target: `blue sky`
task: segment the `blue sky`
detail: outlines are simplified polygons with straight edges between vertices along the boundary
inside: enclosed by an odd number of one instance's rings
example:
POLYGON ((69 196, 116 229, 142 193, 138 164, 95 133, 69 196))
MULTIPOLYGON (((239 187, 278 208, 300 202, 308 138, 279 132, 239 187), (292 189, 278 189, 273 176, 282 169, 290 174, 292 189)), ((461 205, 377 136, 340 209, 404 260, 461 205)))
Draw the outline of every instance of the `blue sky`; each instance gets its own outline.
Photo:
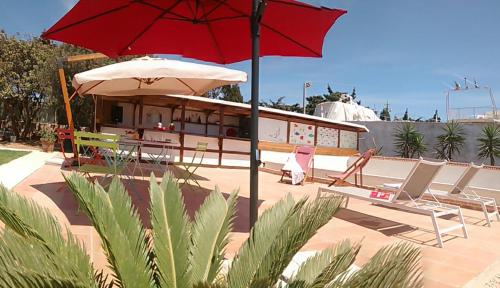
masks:
MULTIPOLYGON (((302 102, 302 86, 304 81, 312 81, 312 87, 307 91, 310 95, 323 93, 329 83, 334 90, 349 91, 355 86, 359 97, 364 105, 379 109, 388 101, 394 114, 401 116, 408 107, 411 116, 430 118, 436 108, 444 119, 444 93, 456 80, 463 84, 463 77, 476 78, 479 84, 490 86, 495 91, 500 94, 500 0, 377 0, 307 0, 313 4, 346 9, 348 13, 342 17, 327 35, 322 59, 266 57, 261 60, 261 98, 267 100, 285 96, 288 103, 302 102)), ((75 0, 0 0, 0 27, 11 33, 38 35, 53 24, 74 5, 75 0)), ((469 92, 452 95, 452 106, 488 106, 487 93, 469 92)), ((230 67, 250 72, 250 61, 230 65, 230 67)), ((241 86, 245 99, 250 98, 250 83, 241 86)))

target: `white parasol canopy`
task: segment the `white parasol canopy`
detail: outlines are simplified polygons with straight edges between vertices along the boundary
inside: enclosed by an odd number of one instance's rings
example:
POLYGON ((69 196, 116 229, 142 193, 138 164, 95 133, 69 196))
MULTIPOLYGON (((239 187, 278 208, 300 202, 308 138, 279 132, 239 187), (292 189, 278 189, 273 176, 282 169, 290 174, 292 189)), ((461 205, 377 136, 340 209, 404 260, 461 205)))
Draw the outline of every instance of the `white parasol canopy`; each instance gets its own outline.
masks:
POLYGON ((199 96, 210 90, 224 85, 240 83, 247 81, 247 74, 241 71, 215 66, 199 64, 160 58, 143 57, 128 61, 109 65, 79 73, 75 75, 72 81, 72 85, 77 90, 80 95, 132 96, 141 95, 163 95, 167 94, 190 95, 195 95, 199 96))

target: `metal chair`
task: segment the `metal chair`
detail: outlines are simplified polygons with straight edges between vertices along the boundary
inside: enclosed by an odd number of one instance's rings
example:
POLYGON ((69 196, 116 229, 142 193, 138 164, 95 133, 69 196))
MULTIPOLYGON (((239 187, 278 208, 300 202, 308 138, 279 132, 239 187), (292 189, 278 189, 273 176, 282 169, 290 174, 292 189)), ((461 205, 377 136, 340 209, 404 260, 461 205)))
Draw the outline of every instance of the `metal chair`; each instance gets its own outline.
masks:
POLYGON ((73 165, 73 164, 77 159, 74 157, 67 157, 64 145, 65 140, 70 140, 71 142, 71 146, 73 150, 74 153, 75 149, 74 136, 74 131, 73 129, 69 129, 57 128, 56 131, 57 136, 59 145, 64 158, 64 162, 63 166, 65 167, 69 167, 73 165))
MULTIPOLYGON (((168 142, 153 142, 143 141, 140 147, 140 151, 142 163, 143 168, 152 172, 159 171, 163 175, 168 169, 169 163, 173 162, 173 154, 172 144, 168 142)), ((143 177, 144 180, 144 174, 143 177)))
POLYGON ((197 180, 194 176, 194 174, 199 167, 202 163, 206 152, 207 151, 208 143, 198 142, 195 151, 194 155, 192 157, 191 162, 187 163, 181 163, 181 165, 184 170, 182 175, 178 178, 178 183, 180 183, 180 187, 190 183, 196 183, 201 189, 201 186, 197 180))
POLYGON ((118 142, 121 136, 117 135, 92 133, 91 132, 75 131, 74 134, 77 151, 81 152, 78 158, 78 171, 84 175, 89 180, 93 181, 91 174, 104 174, 104 179, 117 175, 123 175, 123 166, 118 164, 117 152, 119 147, 118 142))

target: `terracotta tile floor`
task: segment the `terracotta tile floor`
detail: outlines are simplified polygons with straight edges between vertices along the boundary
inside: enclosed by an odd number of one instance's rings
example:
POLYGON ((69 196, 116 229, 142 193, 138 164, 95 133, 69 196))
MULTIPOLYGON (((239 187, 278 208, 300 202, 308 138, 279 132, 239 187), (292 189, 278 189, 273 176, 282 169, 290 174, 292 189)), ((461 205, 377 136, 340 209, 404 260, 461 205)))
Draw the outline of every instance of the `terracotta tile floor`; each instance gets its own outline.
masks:
MULTIPOLYGON (((369 204, 365 202, 352 199, 349 204, 349 209, 343 209, 305 246, 303 250, 318 250, 333 245, 346 237, 354 241, 362 241, 362 248, 356 261, 357 266, 363 265, 377 250, 386 245, 400 241, 409 241, 421 247, 423 260, 425 287, 461 287, 474 278, 500 258, 500 223, 494 222, 492 228, 485 227, 481 212, 464 209, 470 239, 465 239, 460 236, 449 235, 445 237, 445 249, 437 248, 432 225, 429 217, 399 211, 369 204)), ((71 226, 71 231, 83 241, 96 266, 102 269, 105 265, 105 259, 100 249, 99 239, 83 213, 77 213, 77 205, 72 196, 65 188, 59 166, 45 165, 19 184, 13 189, 18 193, 34 199, 40 204, 48 207, 62 222, 71 226)), ((209 168, 201 168, 196 172, 203 189, 186 185, 183 191, 189 213, 193 215, 209 191, 218 185, 222 192, 227 193, 239 188, 238 213, 231 242, 228 248, 229 256, 233 255, 248 235, 249 170, 209 168)), ((279 176, 262 172, 258 175, 260 179, 260 212, 271 206, 288 192, 298 199, 306 195, 314 196, 319 186, 325 184, 309 183, 304 186, 294 186, 278 182, 279 176)), ((139 210, 144 221, 148 226, 147 213, 147 182, 138 181, 136 188, 140 193, 131 192, 134 203, 139 210)), ((445 227, 457 223, 453 220, 440 219, 440 224, 445 227)))

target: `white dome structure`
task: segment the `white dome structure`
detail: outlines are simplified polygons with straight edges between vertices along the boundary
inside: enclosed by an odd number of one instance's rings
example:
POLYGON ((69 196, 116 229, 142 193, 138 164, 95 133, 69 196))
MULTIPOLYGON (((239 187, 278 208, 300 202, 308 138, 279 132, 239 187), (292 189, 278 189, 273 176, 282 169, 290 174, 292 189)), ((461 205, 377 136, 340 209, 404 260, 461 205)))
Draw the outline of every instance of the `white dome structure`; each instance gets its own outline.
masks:
POLYGON ((380 121, 379 117, 375 113, 374 111, 370 109, 352 102, 348 103, 344 103, 340 101, 335 102, 326 102, 318 104, 315 109, 314 115, 317 116, 337 121, 380 121))

